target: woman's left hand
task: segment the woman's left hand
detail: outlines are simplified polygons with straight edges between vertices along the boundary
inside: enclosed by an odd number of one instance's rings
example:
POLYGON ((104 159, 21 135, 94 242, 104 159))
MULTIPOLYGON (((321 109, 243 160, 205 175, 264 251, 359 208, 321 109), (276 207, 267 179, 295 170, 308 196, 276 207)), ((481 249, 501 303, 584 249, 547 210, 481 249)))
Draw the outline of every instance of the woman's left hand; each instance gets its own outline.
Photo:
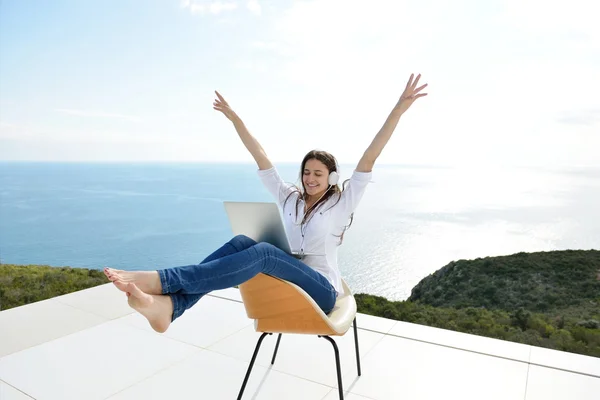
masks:
POLYGON ((414 74, 411 74, 410 78, 407 84, 405 89, 400 98, 394 109, 399 111, 403 113, 413 104, 415 100, 419 98, 427 95, 427 93, 418 93, 423 89, 428 86, 425 84, 417 88, 417 85, 421 76, 419 73, 413 83, 414 74))

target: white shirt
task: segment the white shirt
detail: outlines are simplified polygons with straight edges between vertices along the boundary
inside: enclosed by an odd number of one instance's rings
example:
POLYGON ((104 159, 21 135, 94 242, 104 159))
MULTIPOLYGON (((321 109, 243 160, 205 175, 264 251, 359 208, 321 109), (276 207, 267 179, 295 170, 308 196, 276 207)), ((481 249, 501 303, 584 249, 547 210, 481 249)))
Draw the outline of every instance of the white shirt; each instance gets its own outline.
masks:
POLYGON ((293 252, 312 253, 318 255, 307 255, 301 260, 306 264, 325 276, 339 294, 343 294, 343 290, 337 260, 337 250, 340 243, 340 236, 349 222, 350 216, 356 209, 372 176, 372 172, 362 172, 354 171, 338 203, 332 207, 338 199, 337 195, 332 196, 316 210, 310 220, 301 227, 301 223, 305 209, 305 202, 300 198, 297 216, 296 214, 296 202, 298 194, 292 194, 284 206, 285 201, 289 194, 296 190, 295 186, 284 182, 274 167, 267 170, 258 170, 258 174, 264 185, 277 201, 283 215, 284 226, 293 252))

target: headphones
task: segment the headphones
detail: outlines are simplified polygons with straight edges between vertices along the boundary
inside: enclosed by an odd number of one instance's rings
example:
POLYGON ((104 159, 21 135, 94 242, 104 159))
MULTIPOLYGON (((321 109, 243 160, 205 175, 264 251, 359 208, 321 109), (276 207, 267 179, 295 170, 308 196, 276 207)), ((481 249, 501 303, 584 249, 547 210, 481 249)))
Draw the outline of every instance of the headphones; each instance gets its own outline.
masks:
POLYGON ((328 179, 328 184, 331 186, 336 186, 339 181, 339 175, 338 170, 339 172, 339 166, 337 162, 337 160, 335 160, 335 171, 330 172, 328 179))

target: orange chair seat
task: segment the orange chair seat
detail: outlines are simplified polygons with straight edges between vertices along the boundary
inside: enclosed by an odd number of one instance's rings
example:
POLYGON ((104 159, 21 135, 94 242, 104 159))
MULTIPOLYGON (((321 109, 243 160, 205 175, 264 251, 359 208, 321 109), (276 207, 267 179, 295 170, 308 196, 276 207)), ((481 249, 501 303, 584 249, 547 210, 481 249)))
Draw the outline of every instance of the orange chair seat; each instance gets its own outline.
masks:
POLYGON ((239 286, 248 317, 255 320, 255 331, 261 332, 309 334, 341 336, 345 334, 352 324, 356 314, 356 303, 346 283, 342 281, 345 294, 339 295, 333 310, 327 316, 316 303, 305 291, 295 284, 261 273, 239 286))

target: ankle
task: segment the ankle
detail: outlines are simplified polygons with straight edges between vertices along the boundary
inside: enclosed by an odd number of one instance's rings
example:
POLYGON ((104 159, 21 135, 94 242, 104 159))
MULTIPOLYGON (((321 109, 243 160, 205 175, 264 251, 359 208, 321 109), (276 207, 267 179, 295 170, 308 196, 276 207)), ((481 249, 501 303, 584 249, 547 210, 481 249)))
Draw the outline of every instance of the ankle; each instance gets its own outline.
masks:
POLYGON ((159 294, 163 294, 163 290, 162 283, 160 277, 160 275, 158 271, 153 271, 154 273, 154 275, 152 279, 154 288, 156 293, 159 294))

